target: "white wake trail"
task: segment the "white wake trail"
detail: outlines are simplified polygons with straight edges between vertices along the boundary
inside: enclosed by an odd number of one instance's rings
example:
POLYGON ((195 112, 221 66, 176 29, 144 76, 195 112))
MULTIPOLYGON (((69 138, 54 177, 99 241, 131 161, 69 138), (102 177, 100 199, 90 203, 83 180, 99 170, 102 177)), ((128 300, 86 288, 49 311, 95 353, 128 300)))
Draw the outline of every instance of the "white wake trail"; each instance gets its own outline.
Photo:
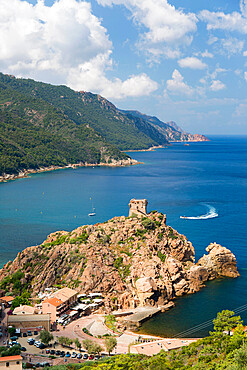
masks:
POLYGON ((214 218, 218 217, 218 213, 217 213, 215 208, 212 206, 205 204, 206 208, 207 206, 209 210, 209 212, 203 215, 197 216, 180 216, 181 219, 185 219, 198 220, 202 220, 214 218))

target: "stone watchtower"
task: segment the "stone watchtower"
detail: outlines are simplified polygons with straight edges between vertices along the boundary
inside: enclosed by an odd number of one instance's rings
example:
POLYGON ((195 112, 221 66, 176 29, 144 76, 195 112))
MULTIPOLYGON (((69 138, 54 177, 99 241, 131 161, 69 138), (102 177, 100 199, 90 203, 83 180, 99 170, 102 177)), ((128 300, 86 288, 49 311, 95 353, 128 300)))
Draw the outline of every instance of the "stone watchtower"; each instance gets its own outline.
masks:
POLYGON ((129 205, 129 218, 130 216, 134 216, 136 215, 140 217, 144 217, 147 216, 147 207, 148 201, 145 199, 141 199, 139 200, 135 199, 131 199, 129 205))

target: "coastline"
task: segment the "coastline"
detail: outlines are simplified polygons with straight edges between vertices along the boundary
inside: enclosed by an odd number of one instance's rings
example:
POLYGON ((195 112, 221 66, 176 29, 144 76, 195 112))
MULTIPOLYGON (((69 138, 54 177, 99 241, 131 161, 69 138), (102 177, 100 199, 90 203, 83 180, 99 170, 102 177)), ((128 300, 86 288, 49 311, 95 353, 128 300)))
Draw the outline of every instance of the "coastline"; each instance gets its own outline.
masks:
POLYGON ((153 146, 147 149, 133 150, 126 150, 122 152, 129 152, 127 153, 134 152, 144 152, 153 151, 157 149, 165 148, 165 147, 169 146, 169 142, 167 145, 153 146))
POLYGON ((105 162, 99 163, 83 163, 81 162, 73 164, 69 164, 65 166, 55 166, 41 167, 37 169, 33 169, 23 170, 17 174, 6 174, 2 176, 0 176, 0 183, 2 182, 6 182, 22 178, 26 178, 30 176, 28 175, 52 171, 72 168, 75 169, 81 167, 123 167, 141 164, 143 164, 144 163, 131 158, 130 158, 123 160, 113 161, 110 163, 103 163, 105 162))

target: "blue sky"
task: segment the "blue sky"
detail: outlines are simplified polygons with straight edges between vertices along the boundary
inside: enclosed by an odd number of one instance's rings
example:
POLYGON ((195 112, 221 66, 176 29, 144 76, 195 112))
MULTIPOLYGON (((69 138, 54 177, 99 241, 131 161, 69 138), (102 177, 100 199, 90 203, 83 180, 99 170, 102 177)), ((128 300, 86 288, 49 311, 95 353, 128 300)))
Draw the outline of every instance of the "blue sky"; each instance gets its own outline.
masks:
POLYGON ((134 109, 150 115, 154 115, 165 121, 174 120, 186 130, 193 133, 216 134, 247 134, 247 41, 247 0, 199 0, 93 0, 89 1, 77 0, 0 0, 0 68, 1 72, 57 84, 65 84, 76 90, 83 90, 101 94, 122 109, 134 109))

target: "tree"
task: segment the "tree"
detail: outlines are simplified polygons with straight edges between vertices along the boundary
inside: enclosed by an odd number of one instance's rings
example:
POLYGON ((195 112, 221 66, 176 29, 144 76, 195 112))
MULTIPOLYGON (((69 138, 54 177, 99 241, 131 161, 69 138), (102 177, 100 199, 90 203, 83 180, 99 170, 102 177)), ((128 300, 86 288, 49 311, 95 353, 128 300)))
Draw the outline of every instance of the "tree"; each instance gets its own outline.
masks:
POLYGON ((93 353, 92 350, 94 344, 92 340, 88 339, 84 339, 86 340, 83 340, 83 346, 88 352, 89 353, 93 353))
POLYGON ((230 331, 237 326, 243 322, 240 316, 235 316, 235 315, 234 311, 224 310, 217 314, 217 318, 213 320, 214 328, 215 332, 218 333, 223 333, 223 331, 230 331))
POLYGON ((75 344, 79 351, 81 348, 81 344, 78 338, 77 337, 74 341, 75 344))
POLYGON ((16 333, 16 328, 14 327, 10 327, 9 326, 8 331, 10 335, 10 336, 14 336, 16 333))
POLYGON ((63 336, 59 337, 58 338, 59 345, 60 344, 63 346, 65 344, 66 338, 63 336))
POLYGON ((117 345, 117 341, 115 337, 110 336, 105 338, 104 343, 106 349, 109 354, 109 356, 112 351, 117 345))
POLYGON ((12 300, 11 309, 13 310, 17 307, 21 306, 22 305, 31 305, 30 301, 29 300, 30 294, 26 292, 25 292, 19 296, 15 297, 13 301, 12 300))
POLYGON ((46 330, 42 330, 40 333, 39 338, 40 336, 41 341, 45 344, 49 344, 50 341, 53 340, 53 336, 50 332, 46 330))
POLYGON ((94 342, 91 349, 92 353, 100 354, 98 353, 100 353, 104 350, 103 349, 99 344, 95 343, 94 342))
POLYGON ((241 370, 246 369, 247 365, 247 345, 245 344, 243 344, 239 349, 235 351, 234 358, 235 362, 237 366, 237 369, 241 370))

